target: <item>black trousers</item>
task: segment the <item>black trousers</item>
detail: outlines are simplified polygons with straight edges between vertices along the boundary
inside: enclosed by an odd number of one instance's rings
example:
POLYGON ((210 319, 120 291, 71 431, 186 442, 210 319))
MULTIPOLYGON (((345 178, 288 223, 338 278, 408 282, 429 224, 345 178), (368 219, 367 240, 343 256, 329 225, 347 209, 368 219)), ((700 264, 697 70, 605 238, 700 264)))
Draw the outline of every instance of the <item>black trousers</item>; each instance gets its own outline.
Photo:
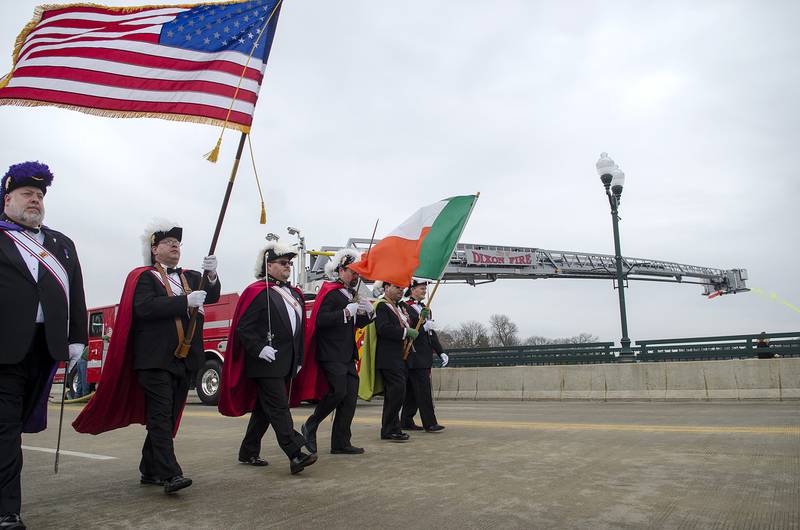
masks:
POLYGON ((419 408, 423 427, 427 428, 438 423, 434 411, 430 374, 428 369, 409 369, 408 372, 405 401, 404 402, 401 415, 401 426, 413 423, 414 416, 419 408))
POLYGON ((384 398, 382 416, 381 436, 385 436, 395 433, 401 432, 399 414, 405 397, 406 381, 407 376, 405 370, 379 369, 384 383, 384 398))
POLYGON ((0 514, 19 514, 21 509, 21 472, 23 464, 23 456, 21 446, 21 434, 24 421, 35 408, 37 399, 42 393, 49 382, 49 377, 54 362, 48 352, 43 325, 38 325, 31 348, 23 360, 15 364, 0 364, 0 514))
POLYGON ((307 427, 312 431, 316 430, 319 425, 329 414, 335 410, 331 439, 331 449, 342 449, 351 445, 351 426, 356 407, 359 380, 355 369, 355 365, 352 361, 348 363, 330 362, 320 363, 320 367, 323 371, 328 382, 329 391, 318 404, 306 423, 307 427))
POLYGON ((184 474, 174 454, 173 434, 175 426, 187 399, 189 384, 188 376, 181 377, 165 370, 137 370, 138 381, 146 396, 147 434, 142 450, 142 458, 139 467, 141 474, 163 480, 184 474))
POLYGON ((289 407, 286 381, 282 378, 254 378, 258 388, 258 399, 249 421, 246 432, 239 451, 239 459, 244 460, 260 455, 261 441, 269 426, 273 426, 279 446, 290 459, 296 456, 305 442, 304 437, 298 432, 294 430, 292 418, 289 407))

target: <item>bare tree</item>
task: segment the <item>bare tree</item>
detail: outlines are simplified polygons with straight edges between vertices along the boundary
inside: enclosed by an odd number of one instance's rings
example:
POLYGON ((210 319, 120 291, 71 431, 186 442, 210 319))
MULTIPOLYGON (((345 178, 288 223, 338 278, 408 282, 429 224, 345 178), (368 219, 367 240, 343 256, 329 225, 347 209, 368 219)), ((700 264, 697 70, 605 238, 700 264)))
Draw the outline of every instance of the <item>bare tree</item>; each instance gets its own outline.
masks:
POLYGON ((564 344, 583 344, 595 342, 599 341, 599 337, 586 332, 581 332, 579 335, 568 337, 556 339, 553 343, 564 344))
POLYGON ((545 345, 550 344, 554 341, 545 337, 539 336, 531 336, 526 339, 525 342, 526 345, 545 345))
POLYGON ((517 325, 506 315, 502 314, 494 314, 490 316, 489 323, 493 345, 498 346, 513 346, 519 344, 519 339, 517 335, 519 330, 517 325))
POLYGON ((525 341, 525 345, 537 345, 560 344, 585 344, 599 341, 599 337, 586 332, 583 332, 578 335, 570 337, 551 339, 540 336, 530 336, 525 341))
POLYGON ((458 328, 453 332, 454 340, 454 346, 460 348, 489 347, 489 334, 486 326, 479 322, 475 321, 468 321, 460 323, 458 328))
POLYGON ((453 330, 450 326, 446 326, 436 331, 437 336, 443 348, 447 350, 457 347, 456 342, 456 330, 453 330))

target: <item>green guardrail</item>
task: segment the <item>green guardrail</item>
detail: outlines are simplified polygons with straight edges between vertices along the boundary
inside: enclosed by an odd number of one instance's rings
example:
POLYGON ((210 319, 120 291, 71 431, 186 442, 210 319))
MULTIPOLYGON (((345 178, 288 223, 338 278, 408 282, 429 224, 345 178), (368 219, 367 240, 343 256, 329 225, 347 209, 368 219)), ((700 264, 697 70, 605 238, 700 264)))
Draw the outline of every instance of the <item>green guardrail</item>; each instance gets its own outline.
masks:
MULTIPOLYGON (((763 350, 755 346, 760 338, 769 339, 769 353, 787 357, 800 357, 800 332, 779 333, 720 336, 663 339, 648 339, 636 341, 633 348, 637 362, 651 362, 736 359, 757 357, 763 350)), ((580 344, 550 344, 546 345, 458 349, 448 350, 450 367, 521 366, 530 365, 557 365, 610 363, 617 362, 620 349, 610 342, 580 344)))

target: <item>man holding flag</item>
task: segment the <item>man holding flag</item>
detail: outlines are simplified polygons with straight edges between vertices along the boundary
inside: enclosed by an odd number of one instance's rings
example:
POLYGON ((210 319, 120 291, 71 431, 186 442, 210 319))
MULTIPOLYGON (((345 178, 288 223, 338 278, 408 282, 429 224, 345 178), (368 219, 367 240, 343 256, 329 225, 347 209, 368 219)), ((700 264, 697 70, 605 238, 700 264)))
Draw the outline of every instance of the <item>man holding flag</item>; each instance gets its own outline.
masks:
POLYGON ((325 265, 325 273, 332 281, 325 282, 318 293, 311 314, 311 323, 307 331, 304 369, 299 376, 293 392, 296 402, 313 399, 319 401, 314 411, 301 429, 310 451, 317 452, 316 431, 321 422, 335 410, 331 439, 331 454, 362 454, 365 449, 351 445, 351 425, 356 407, 359 380, 355 364, 358 359, 355 330, 367 326, 372 319, 373 311, 372 305, 367 300, 358 300, 355 290, 359 282, 358 274, 349 267, 359 259, 359 253, 353 249, 341 249, 325 265), (301 392, 305 387, 312 392, 301 392))
POLYGON ((53 180, 53 175, 47 165, 36 162, 27 162, 11 166, 0 182, 0 198, 3 202, 3 213, 0 217, 0 359, 0 529, 26 528, 20 517, 21 505, 21 472, 23 463, 20 433, 35 433, 45 429, 47 421, 47 401, 57 362, 69 360, 69 369, 79 359, 87 340, 88 325, 81 269, 74 243, 67 236, 42 225, 45 212, 44 197, 53 180))
POLYGON ((201 283, 201 272, 179 268, 183 228, 168 220, 155 220, 146 227, 142 237, 142 250, 145 266, 134 269, 126 279, 102 376, 96 393, 72 424, 78 432, 96 434, 138 423, 146 424, 147 430, 139 468, 142 484, 163 486, 165 493, 172 493, 192 485, 192 480, 185 476, 175 456, 173 438, 177 433, 188 393, 190 374, 198 369, 203 361, 202 328, 204 303, 215 303, 219 300, 221 285, 216 273, 217 261, 215 256, 205 256, 202 267, 208 278, 207 291, 198 289, 201 283), (198 329, 190 341, 190 348, 186 354, 181 352, 192 309, 198 311, 198 329))
POLYGON ((424 321, 420 330, 419 336, 414 340, 413 347, 407 359, 408 379, 405 399, 401 415, 401 428, 411 430, 424 430, 428 432, 437 432, 444 429, 437 421, 434 410, 430 378, 433 353, 438 354, 442 360, 442 367, 446 366, 449 359, 442 347, 436 334, 434 322, 431 318, 431 312, 425 305, 424 300, 427 293, 427 282, 415 278, 406 291, 407 300, 403 302, 410 319, 410 324, 416 328, 420 318, 424 321), (422 423, 422 427, 415 425, 413 418, 419 408, 422 423))

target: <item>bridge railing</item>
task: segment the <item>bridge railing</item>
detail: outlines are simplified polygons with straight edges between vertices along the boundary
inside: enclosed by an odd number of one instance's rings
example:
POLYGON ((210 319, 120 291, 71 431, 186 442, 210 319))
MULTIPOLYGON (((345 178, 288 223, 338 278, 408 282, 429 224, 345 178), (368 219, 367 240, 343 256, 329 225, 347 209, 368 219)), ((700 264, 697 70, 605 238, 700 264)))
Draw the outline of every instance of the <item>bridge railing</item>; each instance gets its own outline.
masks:
MULTIPOLYGON (((460 367, 590 364, 617 362, 620 349, 610 342, 599 343, 530 345, 504 347, 453 349, 446 351, 450 357, 449 367, 460 367)), ((633 348, 637 362, 650 362, 735 359, 757 357, 760 349, 755 346, 762 335, 756 334, 664 339, 648 339, 636 341, 633 348)), ((800 357, 800 332, 769 333, 763 336, 769 340, 769 352, 785 357, 800 357)))
POLYGON ((449 366, 457 367, 490 366, 540 365, 555 364, 590 364, 610 362, 614 362, 616 349, 613 342, 600 342, 596 343, 570 344, 525 345, 521 346, 459 349, 452 349, 447 352, 450 357, 449 366))

